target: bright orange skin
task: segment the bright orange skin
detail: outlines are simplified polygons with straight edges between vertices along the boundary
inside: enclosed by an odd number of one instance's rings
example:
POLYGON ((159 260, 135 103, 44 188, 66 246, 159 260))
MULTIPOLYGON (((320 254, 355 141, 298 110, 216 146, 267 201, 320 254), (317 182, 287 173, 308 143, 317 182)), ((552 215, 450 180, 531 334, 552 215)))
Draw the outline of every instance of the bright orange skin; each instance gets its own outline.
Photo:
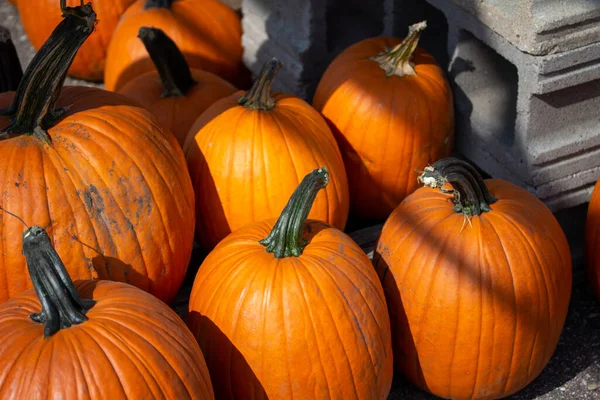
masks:
POLYGON ((352 213, 369 218, 385 219, 398 204, 418 187, 415 170, 451 154, 454 140, 454 115, 452 93, 442 70, 431 56, 417 48, 412 59, 416 75, 387 77, 385 72, 377 62, 368 59, 398 44, 401 40, 394 38, 370 38, 351 46, 335 58, 320 81, 312 105, 327 118, 340 147, 346 168, 350 189, 350 200, 352 213))
POLYGON ((175 312, 154 297, 127 284, 108 281, 81 281, 75 284, 82 298, 98 301, 87 314, 89 320, 62 330, 44 340, 42 324, 35 323, 29 318, 30 314, 42 310, 35 292, 31 290, 13 298, 0 306, 0 379, 0 398, 37 400, 54 398, 78 400, 132 399, 190 399, 207 400, 214 399, 209 373, 202 353, 193 336, 175 312))
POLYGON ((145 26, 159 28, 174 41, 183 54, 191 67, 212 72, 237 85, 245 84, 245 79, 240 79, 246 71, 242 63, 241 22, 239 15, 229 7, 216 0, 179 0, 173 2, 171 9, 157 8, 143 9, 146 0, 137 0, 123 15, 110 43, 104 81, 107 90, 118 91, 129 81, 142 74, 155 69, 150 57, 141 40, 137 37, 139 28, 145 26))
POLYGON ((308 221, 303 237, 310 241, 301 256, 277 259, 257 242, 269 234, 276 220, 272 220, 251 224, 231 234, 216 247, 203 262, 195 279, 189 303, 189 326, 200 344, 210 371, 216 397, 220 399, 355 399, 374 400, 387 399, 392 384, 393 364, 389 321, 383 291, 369 260, 361 248, 345 234, 318 221, 308 221))
POLYGON ((240 91, 217 102, 201 115, 190 130, 184 146, 184 151, 196 193, 197 237, 205 249, 209 250, 232 231, 252 222, 276 217, 280 214, 294 190, 307 173, 323 166, 328 167, 330 178, 329 185, 324 189, 325 195, 317 198, 309 215, 313 219, 322 220, 339 229, 345 228, 349 208, 348 197, 348 185, 341 156, 334 138, 322 116, 300 98, 284 94, 274 94, 275 107, 267 111, 251 110, 237 103, 244 92, 240 91))
POLYGON ((599 246, 600 242, 600 190, 597 182, 591 197, 588 208, 585 230, 585 248, 586 264, 589 274, 589 279, 591 286, 600 301, 600 250, 599 246))
MULTIPOLYGON (((69 75, 81 79, 92 81, 102 81, 103 77, 108 47, 120 17, 135 0, 92 0, 93 8, 97 15, 98 21, 94 31, 79 50, 69 70, 69 75)), ((57 0, 26 0, 17 5, 23 27, 34 49, 38 50, 48 38, 53 30, 61 21, 62 13, 57 0)), ((67 5, 73 7, 80 4, 80 0, 67 0, 67 5)))
MULTIPOLYGON (((185 276, 192 250, 194 225, 194 195, 182 152, 173 135, 163 130, 151 113, 124 96, 98 89, 82 87, 64 87, 57 106, 73 105, 64 119, 48 131, 53 145, 45 145, 33 136, 23 135, 0 140, 0 203, 2 207, 20 216, 30 225, 49 226, 48 233, 73 279, 99 278, 127 282, 148 291, 164 301, 170 301, 175 295, 185 276)), ((0 303, 31 287, 25 259, 21 254, 23 225, 14 217, 0 211, 0 238, 2 250, 0 258, 0 303)), ((10 107, 14 92, 0 93, 0 108, 10 107)), ((0 130, 9 124, 8 118, 0 115, 0 130)))
POLYGON ((375 268, 382 278, 391 320, 396 365, 410 381, 440 397, 456 399, 498 399, 512 394, 523 388, 539 375, 556 348, 567 313, 571 290, 572 276, 570 250, 563 231, 551 212, 529 192, 505 181, 486 180, 490 193, 500 200, 491 206, 492 211, 475 217, 463 227, 464 216, 454 212, 450 196, 433 189, 421 188, 408 197, 391 215, 384 225, 374 259, 375 268))
POLYGON ((235 87, 217 75, 197 69, 192 69, 191 72, 194 79, 197 83, 182 97, 176 96, 162 97, 164 87, 156 71, 146 73, 128 82, 119 92, 137 101, 151 111, 157 118, 161 124, 170 130, 182 146, 189 130, 194 122, 208 107, 221 98, 226 97, 237 91, 235 87))

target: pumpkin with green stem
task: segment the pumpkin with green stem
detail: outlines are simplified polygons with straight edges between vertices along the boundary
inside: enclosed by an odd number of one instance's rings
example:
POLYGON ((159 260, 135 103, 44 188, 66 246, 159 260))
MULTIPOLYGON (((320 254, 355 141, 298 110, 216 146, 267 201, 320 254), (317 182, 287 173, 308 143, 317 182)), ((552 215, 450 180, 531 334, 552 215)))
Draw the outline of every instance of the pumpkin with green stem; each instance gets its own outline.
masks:
MULTIPOLYGON (((98 89, 82 87, 62 87, 68 68, 78 49, 94 29, 96 17, 91 4, 64 9, 64 18, 30 63, 17 91, 0 94, 0 108, 6 107, 0 118, 0 206, 20 215, 27 223, 36 222, 43 226, 51 225, 51 232, 56 248, 68 266, 70 275, 75 279, 99 278, 127 282, 148 291, 164 301, 170 301, 176 294, 185 276, 192 250, 194 226, 194 194, 182 151, 173 134, 163 130, 152 114, 124 96, 98 89)), ((0 212, 0 241, 2 249, 0 260, 0 303, 31 286, 21 251, 20 224, 0 212)))
POLYGON ((148 27, 141 27, 138 33, 156 67, 157 71, 151 71, 134 78, 122 87, 119 92, 137 101, 151 111, 163 126, 171 130, 181 145, 195 120, 211 105, 218 100, 233 93, 238 90, 227 81, 212 73, 198 69, 190 69, 183 55, 173 41, 161 29, 148 27))
POLYGON ((331 180, 324 166, 306 175, 289 200, 278 219, 253 223, 237 230, 219 243, 203 262, 195 279, 189 303, 189 325, 205 355, 217 399, 319 399, 326 398, 380 400, 386 399, 391 389, 393 365, 389 322, 382 288, 367 256, 348 235, 322 222, 306 219, 317 194, 331 180))
POLYGON ((251 222, 277 217, 297 185, 305 174, 321 165, 328 165, 333 183, 325 189, 326 195, 317 200, 311 212, 310 218, 322 220, 341 230, 345 227, 348 214, 348 183, 339 149, 331 132, 322 116, 303 100, 295 96, 281 93, 271 93, 271 84, 282 63, 273 58, 264 65, 259 77, 250 90, 237 92, 216 102, 199 117, 191 128, 184 145, 184 151, 194 186, 196 190, 197 238, 205 250, 210 250, 229 233, 251 222))
POLYGON ((24 254, 34 289, 20 294, 0 306, 0 399, 128 399, 134 400, 155 398, 212 400, 214 396, 208 370, 201 351, 193 336, 175 312, 153 296, 128 284, 109 281, 80 281, 74 284, 44 228, 33 226, 24 231, 22 237, 24 254))
POLYGON ((396 38, 380 37, 366 39, 349 47, 334 59, 320 81, 313 100, 313 106, 326 117, 339 144, 349 180, 351 210, 353 214, 376 219, 385 219, 404 198, 418 187, 413 171, 438 159, 450 155, 454 140, 454 114, 452 93, 444 72, 436 62, 433 57, 417 46, 420 35, 427 24, 423 22, 410 27, 408 36, 402 41, 396 38))
POLYGON ((374 254, 374 265, 382 281, 389 311, 393 335, 395 365, 411 382, 439 397, 457 399, 496 399, 508 396, 522 389, 538 376, 555 350, 567 315, 572 283, 571 257, 566 237, 554 216, 543 203, 526 190, 506 181, 495 179, 483 180, 473 166, 455 158, 446 158, 428 166, 419 178, 426 186, 409 195, 393 212, 384 225, 374 254))

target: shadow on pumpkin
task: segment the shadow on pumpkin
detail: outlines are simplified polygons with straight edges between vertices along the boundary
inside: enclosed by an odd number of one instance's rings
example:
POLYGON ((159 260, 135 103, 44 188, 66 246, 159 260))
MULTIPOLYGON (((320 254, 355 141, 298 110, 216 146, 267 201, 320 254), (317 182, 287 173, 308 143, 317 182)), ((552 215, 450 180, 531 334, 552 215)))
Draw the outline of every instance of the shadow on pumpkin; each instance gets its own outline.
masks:
POLYGON ((188 317, 188 325, 197 339, 208 366, 216 399, 248 399, 259 400, 268 398, 265 390, 250 366, 241 353, 213 321, 196 311, 192 311, 188 317))
POLYGON ((98 279, 103 280, 108 280, 124 282, 135 286, 145 291, 149 291, 151 284, 150 279, 146 276, 138 272, 130 265, 117 258, 103 255, 98 255, 92 259, 92 264, 98 275, 98 279))

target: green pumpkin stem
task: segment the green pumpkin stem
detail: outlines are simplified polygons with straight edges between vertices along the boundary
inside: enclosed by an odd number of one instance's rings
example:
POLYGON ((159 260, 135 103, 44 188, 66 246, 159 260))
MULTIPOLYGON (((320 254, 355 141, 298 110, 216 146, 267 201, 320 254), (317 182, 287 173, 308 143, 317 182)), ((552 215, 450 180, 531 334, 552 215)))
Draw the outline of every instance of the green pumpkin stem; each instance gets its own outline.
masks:
POLYGON ((446 193, 450 193, 454 195, 453 199, 455 212, 463 214, 470 217, 479 215, 492 210, 490 206, 498 200, 490 194, 483 179, 475 167, 467 162, 454 157, 448 157, 438 161, 431 165, 426 167, 418 179, 426 186, 433 188, 437 188, 446 193), (452 185, 452 190, 449 191, 443 187, 448 183, 452 185))
POLYGON ((167 36, 163 31, 157 28, 147 27, 141 27, 138 32, 138 36, 142 41, 152 60, 159 74, 162 83, 164 87, 162 97, 183 97, 197 83, 192 77, 189 66, 184 56, 172 39, 167 36))
POLYGON ((174 0, 146 0, 145 4, 144 5, 144 10, 150 9, 153 8, 161 8, 170 9, 174 0))
POLYGON ((283 65, 280 61, 275 58, 271 58, 263 67, 258 78, 244 96, 239 99, 238 103, 250 109, 261 110, 265 111, 272 109, 275 105, 275 101, 271 96, 271 87, 276 74, 283 65))
POLYGON ((49 237, 44 229, 38 226, 33 226, 24 230, 22 252, 26 258, 29 274, 38 297, 42 306, 41 312, 29 315, 33 321, 44 325, 44 337, 50 337, 60 330, 82 323, 88 319, 85 314, 95 304, 94 300, 81 299, 62 261, 52 245, 49 237))
POLYGON ((386 76, 398 76, 415 75, 416 73, 411 62, 411 58, 417 46, 422 32, 427 26, 426 21, 425 21, 409 26, 409 32, 406 38, 396 46, 390 50, 379 54, 376 56, 370 58, 370 60, 377 62, 386 73, 386 76))
POLYGON ((23 76, 22 68, 18 57, 17 52, 8 29, 0 25, 0 93, 10 91, 15 91, 17 88, 23 76))
POLYGON ((308 173, 293 193, 269 235, 258 243, 265 246, 267 252, 273 253, 276 258, 282 258, 294 256, 297 257, 301 255, 303 250, 306 245, 306 241, 302 237, 305 224, 315 199, 319 191, 327 186, 329 179, 329 175, 325 166, 308 173))
POLYGON ((68 71, 80 47, 95 29, 96 15, 90 3, 80 6, 63 8, 63 18, 33 58, 26 71, 17 89, 12 106, 6 110, 2 110, 2 114, 11 115, 11 123, 0 132, 0 136, 6 137, 11 133, 32 135, 45 142, 50 144, 50 138, 45 130, 51 127, 63 117, 67 108, 55 109, 55 104, 58 98, 68 71))

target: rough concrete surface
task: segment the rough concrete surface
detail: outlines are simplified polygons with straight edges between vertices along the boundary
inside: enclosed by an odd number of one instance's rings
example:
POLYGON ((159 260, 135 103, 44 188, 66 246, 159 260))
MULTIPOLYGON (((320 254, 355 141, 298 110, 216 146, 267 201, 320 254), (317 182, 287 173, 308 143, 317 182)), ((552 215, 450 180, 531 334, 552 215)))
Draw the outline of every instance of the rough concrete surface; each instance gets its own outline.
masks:
MULTIPOLYGON (((558 348, 547 366, 539 377, 524 390, 511 398, 517 400, 557 400, 561 399, 592 400, 600 400, 600 303, 593 296, 589 288, 583 262, 583 229, 586 211, 586 204, 577 207, 563 210, 556 214, 569 240, 572 252, 574 275, 573 290, 570 308, 566 323, 558 348)), ((0 24, 5 26, 10 30, 24 68, 28 63, 33 55, 33 50, 29 44, 20 24, 16 10, 5 0, 0 0, 0 24)), ((187 301, 195 273, 201 260, 197 254, 192 260, 186 281, 172 306, 185 318, 187 307, 187 301)), ((403 381, 401 375, 397 373, 390 399, 431 399, 434 398, 403 381)), ((372 237, 375 230, 371 228, 369 233, 365 235, 362 231, 355 232, 353 237, 368 251, 376 237, 372 237)), ((350 220, 347 231, 354 231, 372 224, 367 221, 350 220)), ((500 78, 499 82, 492 82, 488 94, 498 90, 510 91, 515 89, 505 88, 500 78)), ((435 35, 424 36, 425 41, 435 45, 438 41, 436 35, 442 35, 445 27, 440 31, 433 31, 435 35)), ((226 0, 236 8, 240 8, 240 0, 226 0)), ((468 62, 461 66, 455 62, 454 68, 469 69, 468 62)), ((86 84, 80 81, 69 80, 69 84, 86 84)), ((482 94, 478 101, 486 102, 486 97, 482 94)), ((498 124, 507 123, 499 118, 498 124)), ((390 21, 387 29, 391 30, 390 21)))

